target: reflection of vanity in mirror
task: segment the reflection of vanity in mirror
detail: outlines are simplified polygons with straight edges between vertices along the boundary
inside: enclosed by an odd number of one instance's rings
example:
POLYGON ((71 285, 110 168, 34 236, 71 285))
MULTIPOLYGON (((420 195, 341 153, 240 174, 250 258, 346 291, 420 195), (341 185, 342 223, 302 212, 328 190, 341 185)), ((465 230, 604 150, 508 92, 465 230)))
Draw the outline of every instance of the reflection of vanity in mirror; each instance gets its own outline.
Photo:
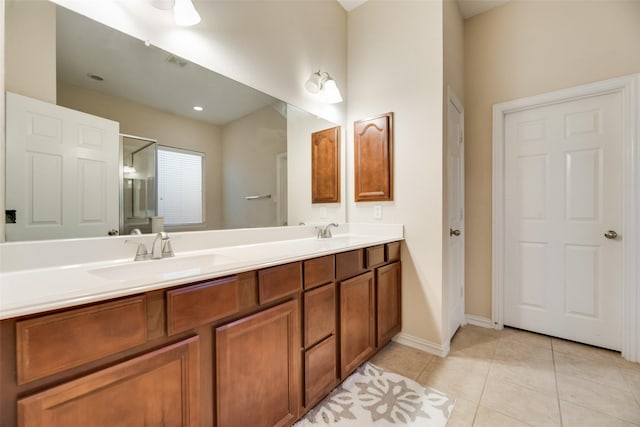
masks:
MULTIPOLYGON (((338 203, 315 206, 311 204, 310 140, 312 133, 336 125, 155 47, 56 5, 56 70, 48 70, 56 75, 56 105, 118 122, 121 143, 117 176, 107 175, 105 179, 118 181, 120 196, 115 201, 119 206, 119 224, 106 224, 96 236, 105 236, 112 227, 127 235, 133 227, 146 232, 151 231, 149 218, 156 215, 164 216, 167 231, 179 231, 296 225, 303 221, 344 221, 344 207, 338 203), (159 168, 156 151, 164 150, 169 153, 178 152, 200 160, 201 175, 188 175, 188 163, 173 163, 164 170, 159 168), (170 199, 168 190, 162 190, 177 183, 181 179, 185 184, 174 191, 181 198, 170 199), (188 199, 185 189, 192 190, 198 178, 201 186, 188 199)), ((23 239, 12 239, 8 230, 13 224, 7 224, 7 240, 31 240, 57 238, 90 237, 86 234, 47 235, 43 228, 41 234, 23 239)), ((29 222, 21 212, 17 211, 17 222, 29 222)), ((6 37, 6 43, 22 43, 14 38, 6 37)), ((7 187, 12 186, 12 176, 7 175, 7 187)), ((11 91, 11 82, 7 81, 6 90, 11 91)), ((7 204, 5 210, 17 209, 7 204)))

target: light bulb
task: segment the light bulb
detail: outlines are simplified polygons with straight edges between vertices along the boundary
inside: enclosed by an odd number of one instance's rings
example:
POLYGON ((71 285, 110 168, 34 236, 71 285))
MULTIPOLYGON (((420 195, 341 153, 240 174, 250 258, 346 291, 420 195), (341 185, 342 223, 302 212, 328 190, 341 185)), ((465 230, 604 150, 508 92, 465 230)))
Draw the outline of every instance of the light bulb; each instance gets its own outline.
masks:
POLYGON ((307 91, 313 94, 315 94, 319 93, 322 89, 322 77, 320 73, 321 72, 314 72, 305 83, 305 87, 307 91))
POLYGON ((183 26, 190 26, 198 24, 201 20, 200 16, 196 10, 191 0, 175 0, 174 9, 173 8, 174 16, 174 20, 176 25, 183 26))
POLYGON ((328 78, 324 83, 324 90, 322 96, 325 101, 329 103, 339 103, 343 101, 341 94, 335 82, 332 78, 328 77, 328 78))

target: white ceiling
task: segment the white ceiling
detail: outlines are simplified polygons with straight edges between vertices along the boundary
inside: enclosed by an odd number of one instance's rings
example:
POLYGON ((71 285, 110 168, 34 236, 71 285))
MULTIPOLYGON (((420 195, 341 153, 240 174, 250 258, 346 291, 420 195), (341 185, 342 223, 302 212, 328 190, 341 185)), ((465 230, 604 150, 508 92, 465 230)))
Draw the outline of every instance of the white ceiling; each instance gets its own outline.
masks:
POLYGON ((186 61, 183 67, 168 61, 173 56, 155 46, 147 46, 139 40, 61 7, 57 7, 57 78, 64 83, 104 93, 175 114, 220 125, 227 123, 269 105, 282 104, 277 99, 197 65, 186 61), (105 79, 101 82, 90 79, 87 74, 97 74, 105 79), (202 106, 205 111, 197 112, 192 109, 196 105, 202 106))
MULTIPOLYGON (((464 19, 466 19, 501 5, 509 1, 510 0, 457 0, 460 11, 464 19)), ((342 5, 345 10, 349 11, 359 6, 368 0, 336 0, 342 5)))

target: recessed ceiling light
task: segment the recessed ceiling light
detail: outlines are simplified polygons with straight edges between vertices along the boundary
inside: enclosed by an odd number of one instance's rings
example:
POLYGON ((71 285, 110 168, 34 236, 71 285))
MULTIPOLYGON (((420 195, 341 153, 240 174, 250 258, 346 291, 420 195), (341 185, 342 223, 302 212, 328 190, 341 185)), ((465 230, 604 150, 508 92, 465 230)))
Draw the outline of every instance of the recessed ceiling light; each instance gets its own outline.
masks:
POLYGON ((193 110, 198 111, 203 111, 203 107, 199 106, 195 106, 194 105, 193 110))

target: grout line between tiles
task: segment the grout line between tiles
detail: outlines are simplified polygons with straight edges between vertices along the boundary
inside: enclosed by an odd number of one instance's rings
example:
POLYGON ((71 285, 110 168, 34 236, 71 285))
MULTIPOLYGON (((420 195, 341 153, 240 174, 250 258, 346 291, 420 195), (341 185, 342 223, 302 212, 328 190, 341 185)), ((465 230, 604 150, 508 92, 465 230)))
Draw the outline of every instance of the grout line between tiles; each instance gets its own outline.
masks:
POLYGON ((562 407, 560 403, 560 395, 559 390, 558 375, 556 365, 555 351, 553 343, 553 340, 551 340, 551 351, 553 368, 556 391, 556 395, 558 408, 560 427, 564 425, 562 415, 562 407))
MULTIPOLYGON (((488 377, 490 373, 494 363, 497 349, 497 342, 494 350, 484 380, 482 390, 480 394, 474 415, 472 422, 472 426, 474 425, 478 414, 482 399, 484 395, 488 380, 488 377)), ((498 336, 498 342, 501 338, 501 333, 499 338, 498 336)))

